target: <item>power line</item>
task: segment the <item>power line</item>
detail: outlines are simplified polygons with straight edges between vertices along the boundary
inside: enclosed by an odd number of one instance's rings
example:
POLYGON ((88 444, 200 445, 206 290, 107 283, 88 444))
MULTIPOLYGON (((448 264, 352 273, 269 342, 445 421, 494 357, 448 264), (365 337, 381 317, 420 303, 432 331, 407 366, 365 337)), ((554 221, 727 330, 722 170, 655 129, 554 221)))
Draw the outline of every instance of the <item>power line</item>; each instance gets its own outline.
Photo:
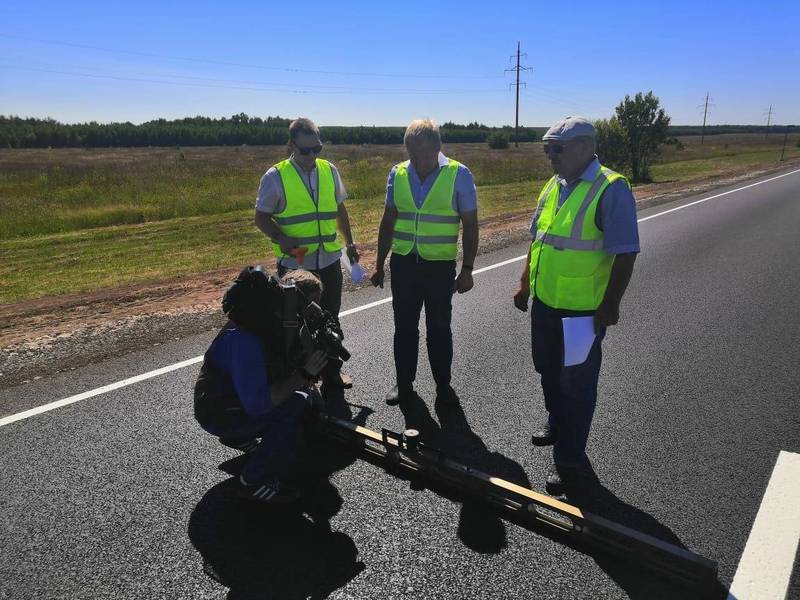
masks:
MULTIPOLYGON (((519 41, 516 54, 516 64, 514 68, 504 70, 504 72, 514 71, 516 74, 516 82, 515 86, 516 90, 515 117, 515 130, 514 143, 515 147, 518 147, 518 143, 519 137, 518 132, 519 110, 520 75, 521 71, 531 70, 531 67, 521 66, 520 59, 524 55, 527 59, 527 54, 521 54, 520 49, 521 45, 519 41)), ((522 82, 522 86, 526 86, 526 82, 522 82)), ((509 58, 514 59, 514 54, 509 58)))
POLYGON ((192 57, 175 56, 149 52, 117 49, 62 41, 37 39, 0 33, 0 37, 43 44, 94 50, 104 52, 163 59, 235 67, 297 73, 336 75, 368 77, 436 79, 497 79, 503 77, 502 75, 466 75, 440 74, 422 74, 400 73, 342 71, 287 67, 280 67, 203 59, 192 57))
MULTIPOLYGON (((171 85, 185 87, 197 87, 265 92, 301 94, 327 94, 338 95, 361 94, 405 94, 436 95, 482 93, 499 93, 505 91, 500 89, 495 90, 487 89, 476 90, 472 89, 428 89, 406 88, 366 88, 335 86, 307 86, 303 88, 296 87, 279 89, 267 87, 257 87, 241 85, 224 85, 209 83, 172 81, 168 79, 152 79, 158 75, 139 77, 132 77, 93 73, 88 73, 42 68, 5 65, 0 64, 0 69, 20 70, 79 77, 171 85)), ((238 80, 219 80, 177 75, 165 77, 181 77, 209 81, 222 81, 234 82, 238 80)), ((286 86, 290 84, 260 82, 256 85, 286 86)))

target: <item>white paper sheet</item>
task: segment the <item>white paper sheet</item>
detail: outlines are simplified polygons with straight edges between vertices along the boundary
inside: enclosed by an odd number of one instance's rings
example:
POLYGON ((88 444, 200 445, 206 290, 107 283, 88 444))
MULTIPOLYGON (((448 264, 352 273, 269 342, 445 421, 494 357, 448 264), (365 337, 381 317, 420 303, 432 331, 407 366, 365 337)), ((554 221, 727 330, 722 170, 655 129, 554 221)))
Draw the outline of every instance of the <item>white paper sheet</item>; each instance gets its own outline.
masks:
POLYGON ((359 262, 351 263, 345 252, 342 252, 340 261, 345 268, 354 283, 358 283, 362 281, 366 274, 360 266, 359 262))
POLYGON ((564 351, 564 366, 566 367, 581 364, 586 361, 595 338, 594 325, 594 316, 587 316, 585 317, 566 317, 562 319, 563 329, 564 351))

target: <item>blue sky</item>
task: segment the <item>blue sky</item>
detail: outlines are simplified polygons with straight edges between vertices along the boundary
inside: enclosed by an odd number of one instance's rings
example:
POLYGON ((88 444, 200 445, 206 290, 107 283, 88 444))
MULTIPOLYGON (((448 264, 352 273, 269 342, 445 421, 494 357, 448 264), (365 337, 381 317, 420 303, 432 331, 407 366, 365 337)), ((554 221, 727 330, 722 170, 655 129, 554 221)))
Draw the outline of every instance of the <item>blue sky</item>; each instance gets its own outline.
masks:
POLYGON ((134 2, 45 2, 6 0, 0 6, 0 113, 52 118, 64 121, 145 121, 157 117, 220 116, 243 112, 253 115, 309 116, 322 125, 403 125, 413 118, 429 117, 439 121, 479 121, 490 125, 513 124, 514 106, 510 57, 521 41, 527 86, 521 93, 520 124, 542 126, 568 114, 606 118, 624 95, 653 89, 677 125, 702 122, 701 101, 709 91, 713 101, 708 123, 765 123, 769 105, 774 105, 774 123, 800 123, 800 2, 685 1, 620 3, 556 2, 265 2, 134 2))

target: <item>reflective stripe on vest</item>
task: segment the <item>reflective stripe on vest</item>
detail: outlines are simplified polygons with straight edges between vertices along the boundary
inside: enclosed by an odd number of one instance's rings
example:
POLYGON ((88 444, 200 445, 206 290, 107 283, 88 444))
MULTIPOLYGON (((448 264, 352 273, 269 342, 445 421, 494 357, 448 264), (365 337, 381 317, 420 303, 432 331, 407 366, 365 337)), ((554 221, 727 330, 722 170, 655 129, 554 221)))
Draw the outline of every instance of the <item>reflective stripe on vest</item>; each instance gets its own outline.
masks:
MULTIPOLYGON (((318 201, 315 205, 307 187, 289 158, 275 165, 280 175, 286 199, 286 205, 283 211, 272 215, 275 221, 286 236, 293 238, 298 246, 306 247, 309 254, 315 252, 321 244, 326 253, 340 251, 341 247, 336 241, 336 218, 338 207, 335 194, 335 183, 330 163, 318 158, 316 164, 319 182, 318 201)), ((273 242, 273 251, 279 259, 286 256, 277 244, 273 242)))
POLYGON ((553 308, 591 311, 598 307, 604 296, 607 287, 614 258, 603 249, 603 232, 595 225, 595 215, 604 190, 611 182, 625 177, 602 166, 592 182, 581 181, 570 194, 562 206, 558 208, 559 187, 554 176, 540 194, 537 209, 537 231, 531 247, 531 258, 529 266, 531 295, 538 298, 545 304, 553 308))
POLYGON ((393 236, 392 252, 407 256, 415 246, 419 256, 427 260, 452 260, 456 259, 460 220, 459 214, 453 209, 452 203, 456 177, 459 165, 458 161, 450 160, 448 164, 441 168, 421 207, 417 208, 411 190, 408 171, 409 160, 397 165, 394 176, 393 197, 398 214, 393 236))

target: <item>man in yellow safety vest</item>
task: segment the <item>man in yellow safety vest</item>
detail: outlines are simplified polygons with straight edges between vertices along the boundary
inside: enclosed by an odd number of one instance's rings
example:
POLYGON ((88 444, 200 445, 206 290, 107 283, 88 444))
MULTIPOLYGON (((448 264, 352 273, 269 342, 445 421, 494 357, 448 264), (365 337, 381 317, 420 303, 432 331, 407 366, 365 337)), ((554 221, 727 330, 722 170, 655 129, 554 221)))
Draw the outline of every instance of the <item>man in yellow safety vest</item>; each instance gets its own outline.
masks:
POLYGON ((450 385, 453 348, 451 325, 453 292, 464 293, 473 288, 472 271, 478 243, 477 196, 472 174, 465 166, 441 154, 441 140, 438 126, 430 120, 416 120, 409 125, 403 139, 410 160, 397 164, 389 174, 384 214, 379 228, 376 270, 371 279, 374 285, 383 287, 385 259, 392 250, 390 262, 394 320, 394 358, 396 370, 396 384, 386 397, 387 404, 396 405, 416 398, 413 387, 416 375, 419 340, 418 324, 422 307, 425 306, 428 354, 436 389, 436 402, 445 405, 459 403, 459 397, 450 385), (463 226, 463 259, 460 273, 456 277, 456 265, 459 231, 463 226))
MULTIPOLYGON (((308 118, 298 118, 290 123, 288 147, 291 153, 290 157, 274 165, 262 176, 257 196, 255 218, 256 226, 271 239, 277 262, 278 275, 282 276, 288 271, 302 267, 317 276, 322 284, 321 306, 338 319, 340 309, 343 278, 340 263, 342 245, 337 240, 337 227, 344 237, 347 255, 352 263, 360 259, 352 235, 348 213, 344 203, 347 193, 336 166, 318 156, 323 148, 318 127, 308 118)), ((344 388, 353 386, 350 376, 340 372, 341 361, 331 360, 323 378, 323 385, 344 388)))
POLYGON ((607 327, 618 323, 620 302, 630 280, 639 244, 635 201, 626 178, 601 165, 595 153, 595 129, 591 122, 581 117, 567 117, 553 125, 543 137, 544 149, 555 174, 545 185, 539 196, 530 231, 533 239, 514 302, 518 310, 527 311, 529 297, 533 298, 531 310, 533 364, 540 376, 548 416, 541 429, 533 434, 532 443, 539 446, 552 445, 554 462, 546 481, 547 490, 553 495, 579 493, 591 482, 591 470, 585 451, 596 402, 602 343, 607 327), (563 322, 569 317, 588 317, 588 335, 564 336, 565 328, 577 321, 563 322), (574 352, 582 337, 588 353, 574 352))

